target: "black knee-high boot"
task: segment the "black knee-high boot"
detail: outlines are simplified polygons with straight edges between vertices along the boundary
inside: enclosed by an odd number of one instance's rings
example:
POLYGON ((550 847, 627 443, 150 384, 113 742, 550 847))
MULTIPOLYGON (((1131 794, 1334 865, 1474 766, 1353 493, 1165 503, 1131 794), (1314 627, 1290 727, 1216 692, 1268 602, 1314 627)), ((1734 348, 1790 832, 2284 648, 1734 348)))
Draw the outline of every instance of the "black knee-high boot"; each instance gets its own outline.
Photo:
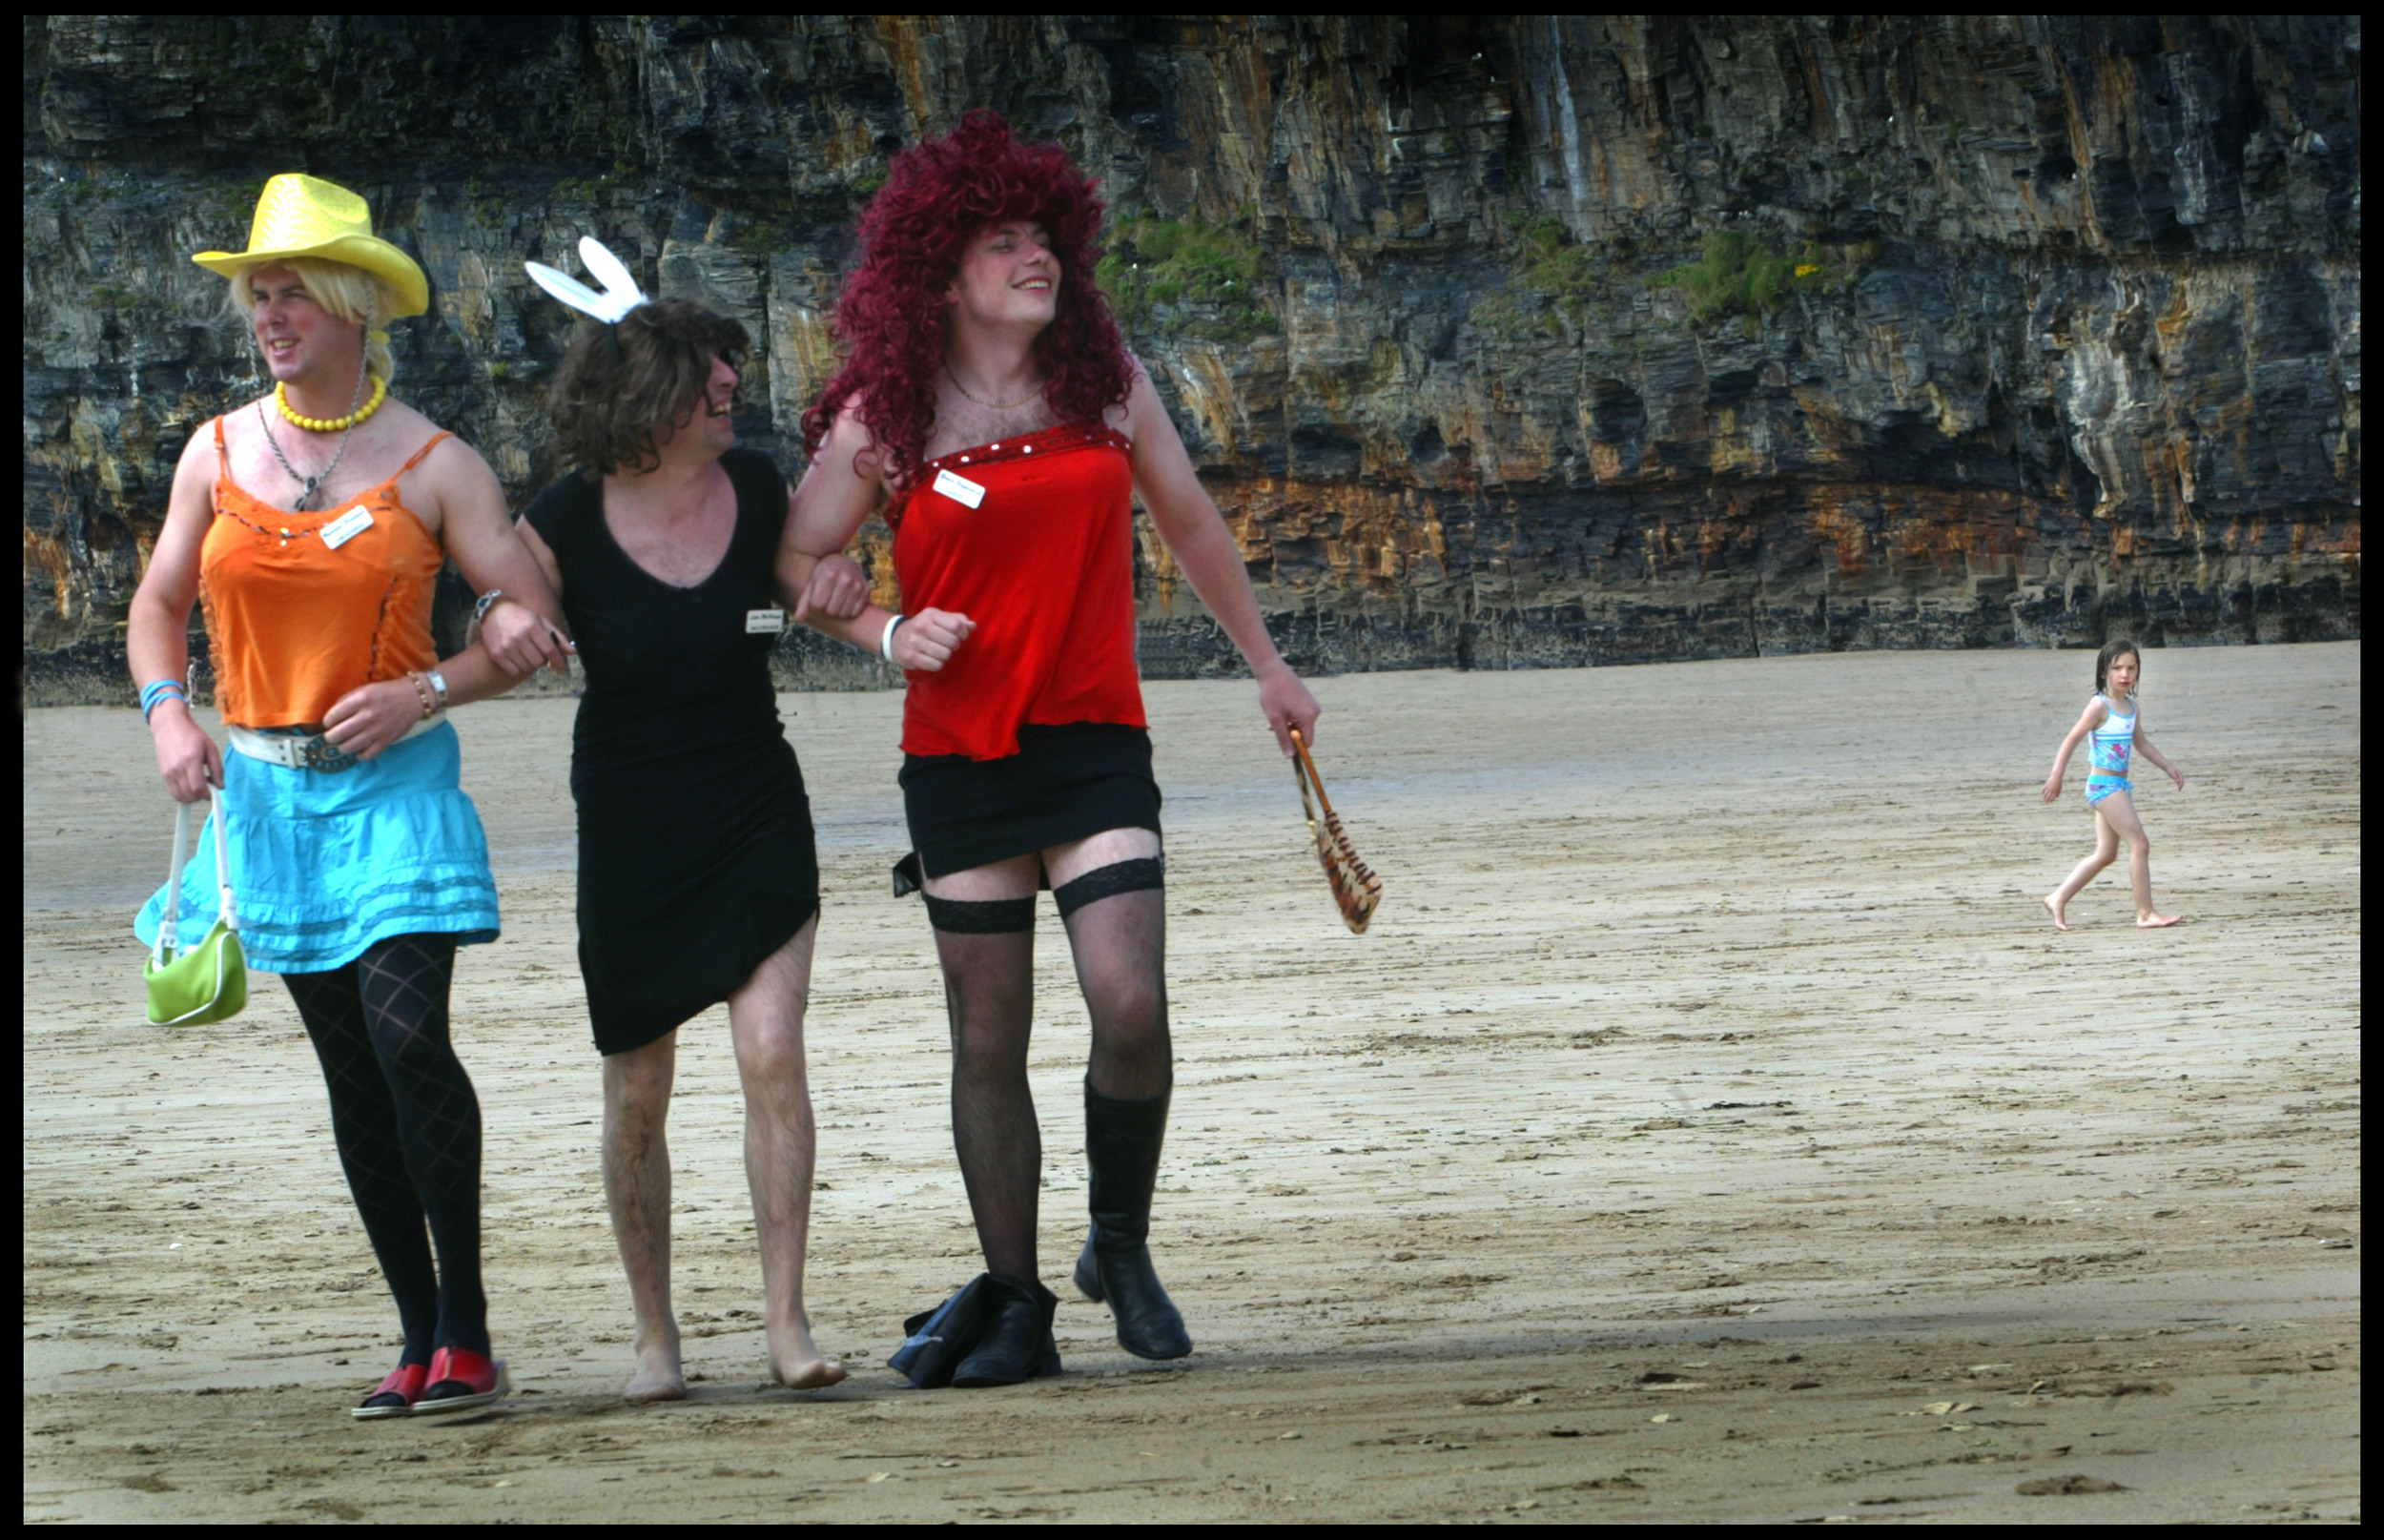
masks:
POLYGON ((1076 1284, 1088 1299, 1111 1304, 1120 1345, 1141 1359, 1167 1360, 1185 1356, 1193 1347, 1181 1315, 1155 1274, 1146 1244, 1151 1206, 1171 1093, 1141 1100, 1121 1100, 1098 1094, 1087 1082, 1085 1096, 1092 1230, 1074 1273, 1076 1284))

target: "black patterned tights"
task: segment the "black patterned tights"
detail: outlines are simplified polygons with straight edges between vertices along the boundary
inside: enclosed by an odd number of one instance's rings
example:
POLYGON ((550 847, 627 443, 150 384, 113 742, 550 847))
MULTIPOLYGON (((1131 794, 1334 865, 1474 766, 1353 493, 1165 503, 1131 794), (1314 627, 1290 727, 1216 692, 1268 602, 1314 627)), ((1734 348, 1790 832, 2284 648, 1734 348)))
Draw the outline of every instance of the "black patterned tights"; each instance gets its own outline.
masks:
POLYGON ((481 1277, 479 1207, 482 1121, 475 1091, 449 1040, 448 999, 456 945, 448 934, 400 935, 374 944, 356 962, 329 972, 283 975, 324 1071, 339 1155, 365 1229, 400 1310, 405 1343, 401 1363, 427 1364, 435 1347, 455 1346, 484 1354, 490 1351, 481 1277))

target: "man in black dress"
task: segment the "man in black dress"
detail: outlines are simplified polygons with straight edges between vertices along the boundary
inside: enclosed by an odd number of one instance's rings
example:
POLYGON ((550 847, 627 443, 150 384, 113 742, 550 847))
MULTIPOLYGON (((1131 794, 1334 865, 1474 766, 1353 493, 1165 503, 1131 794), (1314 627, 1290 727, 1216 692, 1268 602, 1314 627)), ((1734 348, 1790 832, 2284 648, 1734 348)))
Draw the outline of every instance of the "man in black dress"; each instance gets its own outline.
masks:
MULTIPOLYGON (((635 303, 584 330, 557 372, 549 406, 569 474, 540 494, 524 513, 522 535, 562 599, 587 679, 574 732, 572 789, 579 813, 579 945, 594 1036, 605 1059, 605 1184, 637 1320, 631 1401, 675 1400, 685 1394, 679 1334, 670 1301, 670 1169, 665 1134, 680 1025, 725 999, 746 1102, 745 1155, 763 1267, 766 1332, 772 1375, 794 1389, 832 1386, 847 1373, 813 1344, 802 1291, 815 1143, 802 1034, 819 903, 808 796, 777 714, 767 663, 789 607, 858 613, 867 589, 857 567, 840 557, 806 573, 801 595, 783 594, 772 567, 790 510, 787 484, 765 456, 737 448, 731 416, 747 336, 742 326, 688 300, 646 301, 630 288, 635 303)), ((605 297, 540 279, 570 303, 605 297)), ((590 265, 619 272, 600 247, 590 265)))

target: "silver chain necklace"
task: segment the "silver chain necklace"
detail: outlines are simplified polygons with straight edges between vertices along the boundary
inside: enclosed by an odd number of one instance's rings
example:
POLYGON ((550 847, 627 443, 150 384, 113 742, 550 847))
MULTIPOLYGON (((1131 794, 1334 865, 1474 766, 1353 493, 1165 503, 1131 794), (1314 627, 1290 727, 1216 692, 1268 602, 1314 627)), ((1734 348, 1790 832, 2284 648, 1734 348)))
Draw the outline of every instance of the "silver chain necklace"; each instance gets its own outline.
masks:
POLYGON ((944 365, 949 380, 964 397, 981 406, 997 410, 1012 410, 1024 405, 1041 396, 1045 387, 1039 384, 1029 395, 1015 401, 1006 402, 989 400, 976 395, 958 380, 947 359, 944 365))
POLYGON ((301 490, 291 511, 307 512, 319 489, 340 463, 356 424, 354 414, 360 408, 368 369, 360 364, 359 379, 351 404, 350 419, 333 461, 313 477, 304 476, 293 466, 274 436, 262 398, 257 404, 260 424, 273 455, 291 479, 298 483, 301 490))

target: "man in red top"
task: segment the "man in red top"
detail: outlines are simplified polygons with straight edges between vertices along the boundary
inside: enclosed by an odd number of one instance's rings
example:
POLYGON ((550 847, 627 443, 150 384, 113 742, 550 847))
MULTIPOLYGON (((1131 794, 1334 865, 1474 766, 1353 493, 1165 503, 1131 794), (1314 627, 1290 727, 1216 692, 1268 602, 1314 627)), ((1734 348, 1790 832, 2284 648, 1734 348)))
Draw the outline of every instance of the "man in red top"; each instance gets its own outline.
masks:
POLYGON ((1000 1385, 1058 1371, 1051 1294, 1039 1282, 1035 1241, 1041 1142, 1027 1078, 1035 893, 1048 884, 1066 926, 1093 1027, 1085 1092, 1092 1227, 1074 1277, 1086 1296, 1111 1304, 1121 1346, 1144 1359, 1181 1358, 1192 1345, 1144 1246, 1173 1073, 1166 1006, 1160 804, 1135 664, 1131 498, 1139 493, 1169 552, 1259 679, 1261 709, 1286 755, 1293 729, 1312 740, 1319 706, 1269 641, 1237 544, 1198 480, 1178 434, 1092 281, 1102 204, 1058 145, 1021 145, 996 113, 979 111, 897 158, 860 223, 866 256, 842 293, 836 321, 849 359, 804 420, 813 462, 797 491, 783 562, 833 555, 881 508, 895 531, 894 561, 908 613, 871 607, 855 620, 811 619, 823 631, 881 650, 907 672, 902 786, 915 852, 896 873, 922 885, 947 987, 955 1057, 954 1136, 989 1275, 963 1291, 899 1360, 920 1384, 1000 1385))

